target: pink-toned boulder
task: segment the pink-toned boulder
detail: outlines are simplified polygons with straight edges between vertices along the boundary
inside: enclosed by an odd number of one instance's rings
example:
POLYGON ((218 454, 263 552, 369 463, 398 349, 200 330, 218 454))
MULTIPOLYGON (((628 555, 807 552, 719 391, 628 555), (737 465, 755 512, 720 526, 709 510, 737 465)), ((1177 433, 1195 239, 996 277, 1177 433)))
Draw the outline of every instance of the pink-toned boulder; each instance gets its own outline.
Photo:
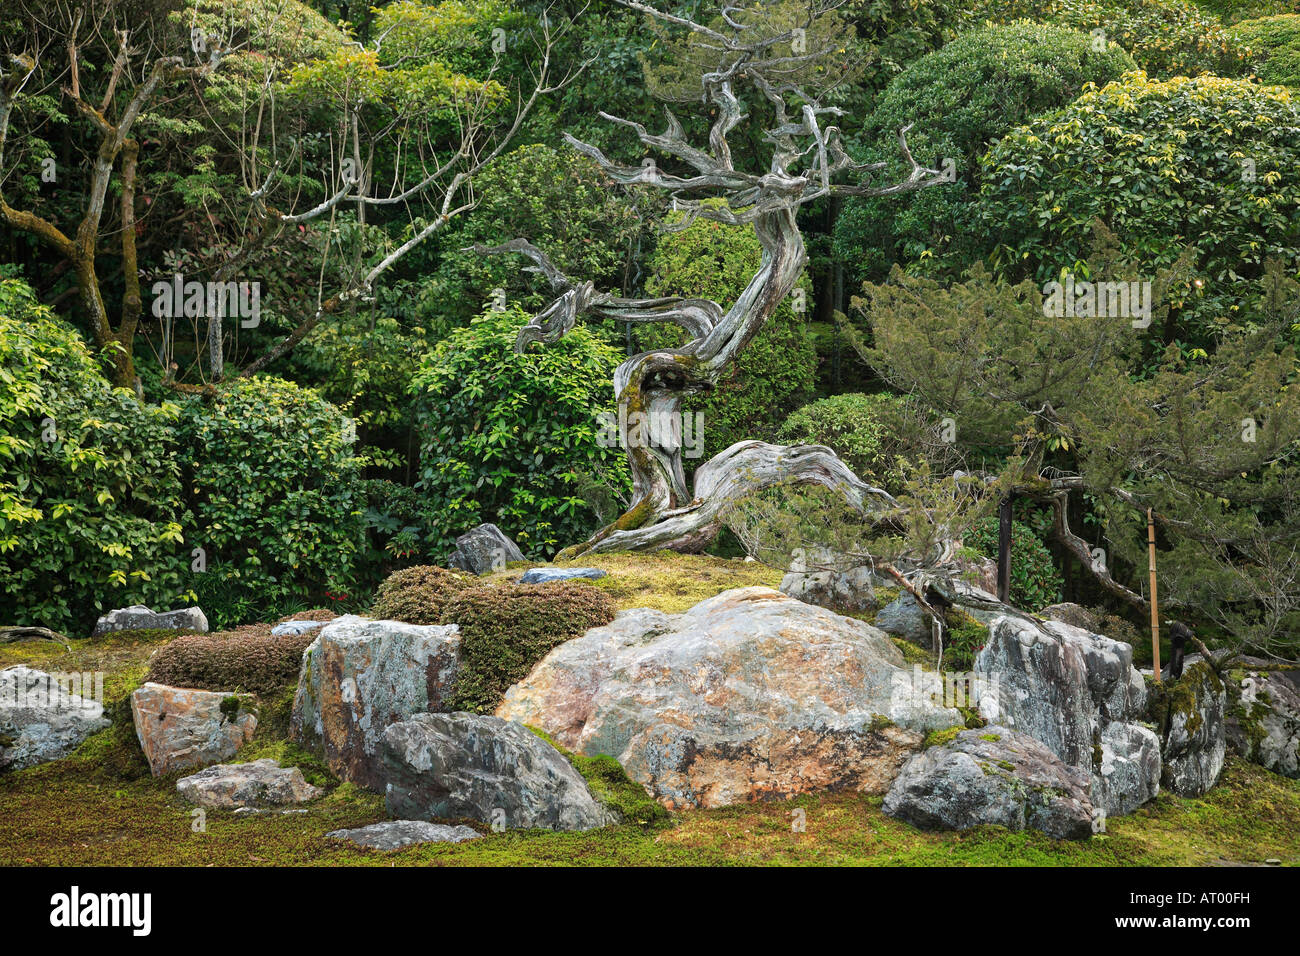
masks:
POLYGON ((231 757, 252 737, 257 725, 257 716, 252 712, 252 696, 172 687, 155 683, 147 683, 132 694, 132 711, 137 735, 153 774, 159 776, 177 771, 216 764, 231 757))

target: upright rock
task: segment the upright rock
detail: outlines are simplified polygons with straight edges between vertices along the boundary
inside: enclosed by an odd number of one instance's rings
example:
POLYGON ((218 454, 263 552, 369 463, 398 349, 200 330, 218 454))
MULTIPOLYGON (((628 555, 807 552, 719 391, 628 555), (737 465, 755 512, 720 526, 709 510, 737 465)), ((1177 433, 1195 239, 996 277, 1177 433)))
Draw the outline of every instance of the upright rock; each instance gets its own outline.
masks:
POLYGON ((669 808, 710 807, 831 789, 884 794, 903 762, 920 747, 926 731, 962 724, 960 712, 898 689, 912 686, 901 652, 875 627, 799 601, 764 586, 725 591, 682 614, 670 615, 648 609, 625 610, 612 622, 551 650, 526 679, 509 690, 496 715, 546 729, 564 747, 587 755, 606 754, 617 758, 630 776, 669 808))
POLYGON ((494 523, 484 523, 456 538, 456 548, 448 558, 448 566, 480 575, 505 568, 507 562, 524 561, 525 557, 515 543, 504 534, 494 523))
POLYGON ((250 696, 171 687, 156 683, 147 683, 132 693, 131 705, 136 733, 154 776, 218 763, 231 757, 252 737, 258 723, 250 696))
POLYGON ((416 625, 393 621, 376 621, 349 614, 328 623, 304 653, 291 722, 293 739, 323 756, 328 766, 339 778, 383 792, 384 780, 379 771, 380 745, 386 727, 420 712, 441 709, 459 670, 460 633, 456 625, 416 625))
POLYGON ((882 805, 885 813, 924 829, 963 830, 984 824, 1000 825, 1016 831, 1036 829, 1056 838, 1083 839, 1092 834, 1096 815, 1089 793, 1091 782, 1089 774, 1063 763, 1051 750, 1033 738, 994 724, 982 729, 963 731, 947 744, 932 747, 910 759, 892 785, 882 805))
POLYGON ((1248 657, 1234 663, 1225 683, 1228 696, 1226 736, 1228 746, 1244 758, 1291 779, 1300 778, 1300 665, 1284 665, 1258 658, 1248 657))
POLYGON ((457 712, 452 714, 422 714, 392 725, 384 732, 384 774, 388 782, 386 802, 390 814, 400 819, 421 820, 468 818, 512 828, 541 828, 559 830, 586 830, 618 822, 617 817, 594 798, 582 777, 554 747, 521 725, 486 716, 457 712))
POLYGON ((1226 688, 1207 661, 1201 660, 1186 667, 1180 679, 1166 683, 1162 693, 1153 700, 1152 709, 1161 729, 1162 743, 1162 785, 1182 796, 1193 797, 1203 795, 1217 782, 1224 765, 1226 753, 1226 688))
POLYGON ((157 629, 170 630, 187 630, 206 633, 210 627, 202 610, 196 606, 164 612, 155 612, 143 605, 135 605, 126 608, 113 610, 98 619, 93 632, 94 636, 125 630, 157 629))
POLYGON ((80 745, 88 736, 110 725, 101 702, 82 695, 90 690, 80 685, 84 676, 52 674, 19 665, 0 672, 0 771, 19 770, 63 757, 80 745))

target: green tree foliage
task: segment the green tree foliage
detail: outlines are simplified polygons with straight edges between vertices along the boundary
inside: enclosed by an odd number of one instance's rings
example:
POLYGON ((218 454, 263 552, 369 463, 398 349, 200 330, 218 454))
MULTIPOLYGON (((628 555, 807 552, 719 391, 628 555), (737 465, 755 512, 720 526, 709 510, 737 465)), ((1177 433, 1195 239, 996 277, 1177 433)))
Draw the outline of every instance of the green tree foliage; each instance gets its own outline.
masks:
MULTIPOLYGON (((1019 521, 1013 521, 1009 599, 1013 605, 1034 612, 1060 601, 1063 579, 1053 560, 1052 555, 1033 528, 1019 521)), ((964 543, 986 557, 996 560, 998 556, 999 521, 996 516, 983 518, 964 536, 964 543)))
POLYGON ((190 579, 215 627, 238 623, 254 614, 266 616, 304 604, 315 606, 328 597, 347 593, 356 586, 364 541, 362 519, 364 499, 358 482, 364 462, 353 455, 353 424, 339 409, 320 398, 317 392, 280 379, 257 376, 223 386, 214 401, 188 400, 178 426, 183 476, 191 513, 187 521, 186 540, 205 552, 207 569, 190 579))
MULTIPOLYGON (((703 413, 704 450, 699 462, 744 439, 772 439, 787 410, 804 402, 811 395, 816 368, 816 356, 805 313, 794 310, 799 293, 809 302, 807 277, 801 279, 795 295, 783 302, 709 394, 689 397, 683 404, 683 413, 703 413)), ((649 296, 684 296, 710 298, 726 309, 736 300, 759 269, 762 250, 752 228, 696 219, 687 229, 663 236, 653 256, 646 291, 649 296)), ((655 326, 638 330, 638 340, 643 350, 685 344, 685 333, 677 327, 655 326)))
POLYGON ((961 18, 971 27, 1029 19, 1068 27, 1116 42, 1133 56, 1139 67, 1157 78, 1214 74, 1231 77, 1242 75, 1248 64, 1248 50, 1230 36, 1216 18, 1201 11, 1188 0, 980 0, 962 10, 961 18))
POLYGON ((112 388, 81 337, 38 302, 29 286, 16 280, 0 280, 0 582, 0 624, 43 626, 81 636, 100 613, 132 603, 169 606, 186 596, 182 575, 187 563, 183 546, 179 480, 172 426, 178 410, 175 405, 151 406, 140 401, 132 391, 112 388))
POLYGON ((791 414, 779 428, 775 438, 782 444, 818 444, 830 447, 860 478, 887 486, 896 486, 900 471, 896 457, 899 443, 890 425, 897 419, 899 397, 887 394, 848 393, 818 400, 801 407, 791 414))
POLYGON ((950 162, 957 181, 945 186, 887 198, 850 201, 835 224, 835 249, 861 279, 900 258, 910 262, 942 256, 963 240, 978 192, 978 160, 990 143, 1033 116, 1066 105, 1091 84, 1104 85, 1136 67, 1131 57, 1112 42, 1097 51, 1088 35, 1065 28, 1025 22, 962 34, 938 51, 915 61, 889 84, 861 134, 872 159, 891 161, 890 181, 906 174, 897 147, 897 131, 911 124, 908 140, 913 156, 937 169, 950 162))
POLYGON ((1233 27, 1230 32, 1237 38, 1250 46, 1255 55, 1253 61, 1255 72, 1264 83, 1285 85, 1296 91, 1300 91, 1300 14, 1294 13, 1244 21, 1233 27))
POLYGON ((1222 20, 1225 24, 1237 24, 1243 21, 1289 14, 1300 13, 1300 0, 1195 0, 1198 7, 1222 20))
POLYGON ((1294 268, 1300 259, 1300 108, 1286 90, 1208 76, 1155 82, 1138 72, 1008 133, 984 158, 979 236, 999 268, 1046 282, 1073 268, 1086 254, 1094 219, 1105 221, 1148 277, 1173 263, 1188 245, 1194 250, 1195 272, 1176 293, 1166 324, 1153 324, 1149 331, 1164 343, 1181 342, 1204 348, 1215 333, 1241 324, 1254 288, 1247 280, 1260 278, 1265 260, 1275 257, 1294 268))
POLYGON ((631 487, 621 449, 598 445, 599 413, 612 411, 611 376, 622 356, 589 330, 578 326, 557 344, 518 355, 514 350, 516 334, 530 315, 514 304, 499 312, 489 310, 443 340, 426 356, 411 383, 421 405, 421 463, 418 487, 427 498, 430 531, 421 548, 424 555, 442 559, 457 535, 487 520, 496 523, 528 553, 542 555, 584 538, 598 526, 582 491, 584 482, 596 478, 624 495, 631 487))

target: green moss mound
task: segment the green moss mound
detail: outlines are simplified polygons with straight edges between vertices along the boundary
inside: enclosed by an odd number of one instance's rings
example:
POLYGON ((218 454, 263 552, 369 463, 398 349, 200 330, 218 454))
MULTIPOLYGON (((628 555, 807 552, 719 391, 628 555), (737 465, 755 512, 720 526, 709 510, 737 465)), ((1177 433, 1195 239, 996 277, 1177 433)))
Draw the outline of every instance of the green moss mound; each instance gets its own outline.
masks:
POLYGON ((318 636, 315 632, 299 635, 272 636, 267 625, 250 625, 230 631, 181 637, 160 649, 152 659, 147 680, 172 686, 217 691, 246 692, 272 697, 297 681, 303 652, 318 636))
POLYGON ((371 614, 378 619, 396 620, 419 625, 438 624, 449 601, 463 591, 476 586, 476 579, 466 573, 423 564, 394 572, 380 585, 371 614))
POLYGON ((461 671, 448 708, 484 714, 494 710, 510 686, 526 677, 534 665, 553 648, 596 627, 614 620, 616 604, 604 591, 582 582, 537 584, 512 584, 466 590, 454 596, 444 611, 443 623, 457 623, 461 633, 461 671))

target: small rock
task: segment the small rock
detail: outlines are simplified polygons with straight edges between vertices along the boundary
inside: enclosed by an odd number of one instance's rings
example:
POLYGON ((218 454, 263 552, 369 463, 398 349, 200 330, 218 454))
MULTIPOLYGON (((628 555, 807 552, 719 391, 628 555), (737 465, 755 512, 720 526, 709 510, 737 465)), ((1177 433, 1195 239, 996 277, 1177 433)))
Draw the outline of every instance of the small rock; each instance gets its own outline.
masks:
POLYGON ((202 610, 198 606, 164 612, 155 612, 143 605, 136 605, 126 608, 113 610, 98 619, 92 636, 119 631, 147 629, 186 630, 205 632, 209 630, 208 622, 202 610))
POLYGON ((327 622, 319 621, 295 620, 281 623, 274 626, 271 632, 272 636, 299 636, 324 627, 327 622))
POLYGON ((606 571, 596 568, 533 568, 524 573, 520 580, 523 584, 548 583, 582 578, 597 579, 606 577, 606 571))
POLYGON ((480 575, 505 568, 508 562, 526 560, 521 551, 495 524, 485 523, 458 537, 455 550, 448 559, 449 567, 467 571, 480 575))
POLYGON ((783 577, 778 589, 783 593, 803 602, 833 610, 856 612, 876 610, 875 589, 882 584, 868 567, 854 567, 844 571, 827 570, 815 571, 791 571, 783 577))
POLYGON ((307 783, 299 768, 281 768, 276 760, 267 758, 244 764, 221 764, 207 768, 177 781, 177 791, 186 801, 208 807, 223 808, 280 806, 308 801, 321 795, 323 791, 307 783))
POLYGON ((61 758, 76 748, 90 735, 110 725, 101 703, 73 692, 86 689, 79 687, 83 675, 54 675, 21 665, 0 671, 0 771, 21 769, 61 758))
POLYGON ((912 643, 929 648, 932 643, 932 619, 918 604, 910 594, 903 594, 880 611, 873 622, 874 626, 891 635, 903 638, 912 643))
POLYGON ((381 822, 359 828, 333 831, 325 835, 329 838, 347 841, 364 848, 382 851, 391 851, 418 844, 443 842, 448 843, 460 843, 480 838, 481 834, 467 826, 438 824, 420 820, 398 820, 381 822))
POLYGON ((214 764, 232 757, 252 736, 257 726, 257 717, 251 710, 252 697, 209 691, 177 688, 155 683, 147 683, 132 693, 131 704, 136 733, 154 776, 214 764))

